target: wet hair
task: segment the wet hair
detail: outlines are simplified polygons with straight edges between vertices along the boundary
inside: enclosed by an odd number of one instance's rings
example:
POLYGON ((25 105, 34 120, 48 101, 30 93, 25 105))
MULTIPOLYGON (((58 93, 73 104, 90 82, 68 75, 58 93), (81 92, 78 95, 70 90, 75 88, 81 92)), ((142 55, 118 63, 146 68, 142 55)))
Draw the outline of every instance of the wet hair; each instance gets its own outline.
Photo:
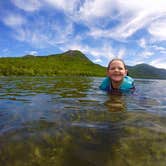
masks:
MULTIPOLYGON (((119 61, 123 63, 125 69, 127 70, 127 68, 124 61, 122 59, 118 58, 115 58, 111 60, 108 65, 107 70, 109 70, 110 66, 113 61, 119 61)), ((127 71, 127 75, 130 75, 128 73, 127 71)))

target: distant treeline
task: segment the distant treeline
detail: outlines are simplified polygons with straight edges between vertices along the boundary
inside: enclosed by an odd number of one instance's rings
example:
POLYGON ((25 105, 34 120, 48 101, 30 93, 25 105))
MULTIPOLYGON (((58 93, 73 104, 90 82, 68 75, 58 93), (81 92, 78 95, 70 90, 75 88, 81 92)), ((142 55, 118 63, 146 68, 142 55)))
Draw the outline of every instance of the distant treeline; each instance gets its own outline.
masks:
MULTIPOLYGON (((45 56, 38 56, 28 55, 21 57, 16 57, 0 58, 0 75, 8 76, 13 75, 19 76, 23 75, 32 76, 47 76, 66 75, 93 76, 105 76, 106 74, 106 68, 94 63, 87 58, 84 54, 77 50, 71 50, 61 54, 56 54, 45 56)), ((132 66, 127 66, 127 67, 129 71, 129 75, 135 78, 145 78, 166 79, 166 70, 164 69, 159 69, 149 65, 145 64, 138 64, 140 65, 132 66)))

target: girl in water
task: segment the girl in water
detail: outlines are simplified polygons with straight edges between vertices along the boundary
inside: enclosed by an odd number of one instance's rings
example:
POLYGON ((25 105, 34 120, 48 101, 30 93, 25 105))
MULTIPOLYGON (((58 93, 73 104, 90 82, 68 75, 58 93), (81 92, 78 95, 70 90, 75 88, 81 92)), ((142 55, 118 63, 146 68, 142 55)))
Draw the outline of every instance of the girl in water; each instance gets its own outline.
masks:
POLYGON ((107 77, 105 78, 100 86, 100 89, 109 92, 126 92, 133 91, 135 89, 134 84, 134 80, 130 77, 128 75, 128 71, 124 62, 123 61, 123 60, 117 58, 112 60, 111 60, 108 65, 107 70, 107 77))

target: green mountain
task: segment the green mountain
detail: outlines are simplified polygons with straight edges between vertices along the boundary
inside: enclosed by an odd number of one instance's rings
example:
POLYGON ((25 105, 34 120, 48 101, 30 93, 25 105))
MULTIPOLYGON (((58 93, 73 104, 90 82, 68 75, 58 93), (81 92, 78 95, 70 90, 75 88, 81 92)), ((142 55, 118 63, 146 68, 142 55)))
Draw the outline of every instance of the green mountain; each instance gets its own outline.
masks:
MULTIPOLYGON (((46 56, 42 56, 26 55, 22 57, 12 57, 0 58, 0 75, 26 75, 33 76, 40 75, 44 76, 44 75, 48 76, 63 75, 70 75, 91 76, 105 76, 106 74, 106 68, 94 63, 87 58, 84 54, 77 50, 70 50, 61 54, 54 54, 46 56)), ((140 65, 132 66, 127 66, 127 67, 129 71, 129 75, 135 78, 147 78, 166 79, 166 70, 164 69, 159 69, 149 65, 145 64, 138 64, 140 65)))
POLYGON ((72 75, 93 76, 104 76, 105 72, 105 68, 97 64, 95 64, 89 60, 86 56, 79 51, 75 50, 71 50, 61 54, 54 54, 46 56, 40 56, 26 55, 22 57, 16 57, 0 58, 0 75, 28 75, 32 76, 41 75, 48 75, 52 76, 57 75, 72 75))
POLYGON ((127 67, 129 71, 129 75, 133 76, 131 77, 140 78, 148 78, 152 79, 150 78, 157 79, 166 79, 166 70, 164 69, 157 68, 149 65, 147 64, 138 64, 140 65, 131 66, 127 66, 127 67))

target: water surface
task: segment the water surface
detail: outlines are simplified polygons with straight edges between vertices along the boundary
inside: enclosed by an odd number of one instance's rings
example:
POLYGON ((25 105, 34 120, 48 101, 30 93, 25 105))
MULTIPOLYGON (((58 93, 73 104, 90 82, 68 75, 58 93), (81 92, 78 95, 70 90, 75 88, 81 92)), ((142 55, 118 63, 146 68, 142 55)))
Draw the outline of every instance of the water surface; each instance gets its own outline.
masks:
POLYGON ((99 90, 99 86, 103 78, 91 77, 1 77, 0 82, 0 165, 9 166, 47 166, 51 165, 62 166, 138 166, 157 166, 155 165, 165 166, 166 158, 166 80, 153 80, 139 79, 135 80, 136 90, 135 94, 115 95, 111 95, 99 90))

